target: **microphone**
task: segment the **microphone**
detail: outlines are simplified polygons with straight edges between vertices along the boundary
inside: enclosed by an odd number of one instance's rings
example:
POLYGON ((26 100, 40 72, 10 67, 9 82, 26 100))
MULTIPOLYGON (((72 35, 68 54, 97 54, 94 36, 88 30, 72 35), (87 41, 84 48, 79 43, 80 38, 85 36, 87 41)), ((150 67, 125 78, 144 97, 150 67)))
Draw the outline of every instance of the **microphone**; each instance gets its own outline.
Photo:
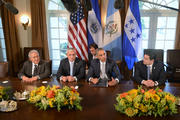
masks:
POLYGON ((77 11, 78 5, 77 6, 76 0, 61 0, 64 6, 70 13, 75 13, 73 12, 77 11))
POLYGON ((83 0, 84 5, 87 11, 93 10, 92 9, 92 5, 90 0, 83 0))
POLYGON ((3 0, 1 0, 2 5, 4 2, 5 7, 14 14, 18 14, 18 9, 14 7, 11 3, 7 2, 6 2, 3 0))
POLYGON ((124 0, 115 0, 114 4, 114 8, 117 9, 125 8, 124 7, 124 0))

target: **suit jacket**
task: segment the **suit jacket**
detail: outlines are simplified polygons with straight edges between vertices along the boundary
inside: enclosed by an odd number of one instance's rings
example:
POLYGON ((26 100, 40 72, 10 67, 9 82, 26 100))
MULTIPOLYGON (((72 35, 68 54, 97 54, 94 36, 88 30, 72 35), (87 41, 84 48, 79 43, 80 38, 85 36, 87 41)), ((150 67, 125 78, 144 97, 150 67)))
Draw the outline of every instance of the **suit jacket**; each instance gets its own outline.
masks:
MULTIPOLYGON (((40 78, 41 79, 46 78, 50 76, 50 64, 49 63, 42 60, 41 59, 38 65, 38 74, 40 78)), ((28 60, 29 61, 26 61, 23 65, 22 69, 20 70, 18 74, 18 78, 21 79, 22 76, 31 77, 32 77, 32 62, 28 60)))
MULTIPOLYGON (((115 62, 112 60, 108 58, 107 57, 106 64, 106 69, 105 71, 108 78, 109 79, 113 78, 112 77, 116 79, 116 77, 119 81, 121 78, 120 73, 118 68, 115 62)), ((100 76, 100 60, 98 59, 93 59, 90 66, 87 77, 87 80, 88 82, 90 77, 96 78, 99 78, 100 76)))
MULTIPOLYGON (((164 64, 162 62, 158 61, 154 61, 153 65, 152 66, 152 72, 150 76, 150 79, 154 81, 157 81, 159 85, 164 84, 166 79, 166 74, 164 68, 164 64)), ((141 61, 137 63, 135 67, 135 73, 134 77, 135 81, 136 81, 141 84, 142 80, 147 80, 147 66, 143 64, 143 61, 141 61)))
MULTIPOLYGON (((76 57, 75 62, 74 60, 73 72, 73 76, 75 76, 78 80, 84 78, 85 74, 85 66, 83 62, 83 61, 76 57)), ((57 74, 57 79, 58 79, 62 76, 70 76, 70 66, 68 58, 63 59, 61 60, 59 68, 57 74)))
POLYGON ((90 66, 91 62, 93 59, 93 55, 90 53, 88 53, 88 69, 90 66))

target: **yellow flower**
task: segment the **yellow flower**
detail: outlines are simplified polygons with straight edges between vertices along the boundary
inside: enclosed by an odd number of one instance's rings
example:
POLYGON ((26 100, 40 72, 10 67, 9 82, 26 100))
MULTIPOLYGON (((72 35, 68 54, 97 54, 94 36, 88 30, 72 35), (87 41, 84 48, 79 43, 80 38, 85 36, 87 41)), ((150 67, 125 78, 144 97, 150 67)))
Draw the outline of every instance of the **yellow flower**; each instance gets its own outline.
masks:
POLYGON ((132 102, 132 100, 131 96, 127 95, 125 98, 129 101, 127 102, 132 102))
POLYGON ((160 98, 157 94, 152 94, 151 97, 152 101, 157 102, 161 99, 160 98))
POLYGON ((52 109, 53 106, 53 103, 55 99, 53 98, 51 99, 49 99, 49 105, 52 109))
POLYGON ((136 102, 133 104, 135 108, 139 108, 139 104, 140 103, 136 102))
POLYGON ((138 110, 137 112, 137 108, 136 110, 130 107, 129 106, 126 110, 125 108, 125 114, 126 114, 130 117, 135 116, 133 115, 137 114, 138 110))
POLYGON ((147 92, 144 93, 145 97, 145 98, 149 99, 151 95, 151 93, 147 92))
POLYGON ((0 86, 0 90, 1 90, 5 87, 2 86, 0 86))
POLYGON ((129 91, 128 90, 128 94, 132 97, 133 100, 137 95, 138 91, 137 89, 133 89, 129 91))
POLYGON ((142 104, 141 103, 139 109, 143 112, 147 112, 148 110, 148 108, 142 104))
POLYGON ((30 94, 31 97, 35 96, 36 91, 34 90, 32 90, 30 94))
POLYGON ((45 86, 40 86, 42 87, 37 88, 36 92, 36 96, 37 95, 45 96, 44 93, 46 90, 45 86))
POLYGON ((169 94, 165 96, 166 100, 168 101, 175 102, 176 100, 177 99, 173 96, 170 96, 169 94))
POLYGON ((70 100, 70 104, 73 105, 73 100, 70 100))
POLYGON ((126 105, 124 99, 121 99, 120 101, 120 105, 125 106, 126 105))
POLYGON ((64 100, 64 105, 67 105, 68 103, 68 101, 66 100, 64 100))

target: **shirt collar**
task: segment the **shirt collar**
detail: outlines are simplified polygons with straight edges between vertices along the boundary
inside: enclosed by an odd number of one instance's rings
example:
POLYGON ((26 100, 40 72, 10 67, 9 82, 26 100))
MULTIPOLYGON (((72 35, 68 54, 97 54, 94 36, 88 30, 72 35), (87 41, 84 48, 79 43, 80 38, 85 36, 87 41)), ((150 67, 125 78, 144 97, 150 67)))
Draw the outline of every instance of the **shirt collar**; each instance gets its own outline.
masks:
POLYGON ((72 62, 68 60, 71 65, 72 63, 73 65, 74 61, 72 62))
POLYGON ((100 64, 105 64, 107 62, 102 62, 100 59, 100 64))
POLYGON ((152 68, 152 66, 153 64, 149 65, 145 65, 148 67, 152 68))
POLYGON ((38 66, 38 64, 36 64, 32 63, 33 66, 36 65, 38 66))

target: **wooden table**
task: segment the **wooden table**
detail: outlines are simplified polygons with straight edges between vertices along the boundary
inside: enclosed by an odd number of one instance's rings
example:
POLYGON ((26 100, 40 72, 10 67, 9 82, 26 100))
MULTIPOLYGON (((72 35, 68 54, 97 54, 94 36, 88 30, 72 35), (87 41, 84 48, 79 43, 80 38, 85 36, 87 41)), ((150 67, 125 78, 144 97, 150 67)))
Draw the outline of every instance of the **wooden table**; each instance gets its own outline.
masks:
MULTIPOLYGON (((59 112, 55 109, 47 109, 46 111, 40 110, 33 105, 25 101, 18 101, 18 110, 17 110, 13 112, 6 113, 0 112, 0 120, 58 120, 56 119, 65 120, 137 120, 135 119, 142 120, 179 120, 180 118, 180 114, 175 114, 177 115, 162 117, 163 118, 157 117, 158 118, 152 117, 134 117, 130 118, 125 115, 120 113, 115 110, 114 105, 117 101, 115 99, 118 93, 121 93, 137 87, 137 84, 136 84, 131 81, 122 81, 121 83, 114 87, 102 88, 97 88, 90 86, 88 82, 82 82, 74 83, 68 84, 70 83, 63 84, 59 83, 56 79, 50 78, 52 79, 46 79, 31 83, 25 83, 16 78, 9 78, 11 77, 7 78, 0 79, 0 85, 3 86, 11 86, 15 90, 13 91, 28 90, 32 90, 36 87, 43 85, 47 86, 48 85, 53 85, 53 84, 62 86, 65 85, 73 86, 78 85, 79 87, 78 91, 80 92, 80 96, 83 97, 81 104, 83 107, 83 111, 74 111, 72 110, 64 109, 59 112), (41 82, 45 80, 49 82, 46 85, 41 82), (1 83, 5 80, 9 81, 8 83, 4 84, 1 83)), ((161 87, 163 90, 171 93, 177 96, 180 96, 180 84, 178 83, 166 83, 166 85, 161 87)), ((178 112, 180 113, 180 107, 178 107, 178 112)))

